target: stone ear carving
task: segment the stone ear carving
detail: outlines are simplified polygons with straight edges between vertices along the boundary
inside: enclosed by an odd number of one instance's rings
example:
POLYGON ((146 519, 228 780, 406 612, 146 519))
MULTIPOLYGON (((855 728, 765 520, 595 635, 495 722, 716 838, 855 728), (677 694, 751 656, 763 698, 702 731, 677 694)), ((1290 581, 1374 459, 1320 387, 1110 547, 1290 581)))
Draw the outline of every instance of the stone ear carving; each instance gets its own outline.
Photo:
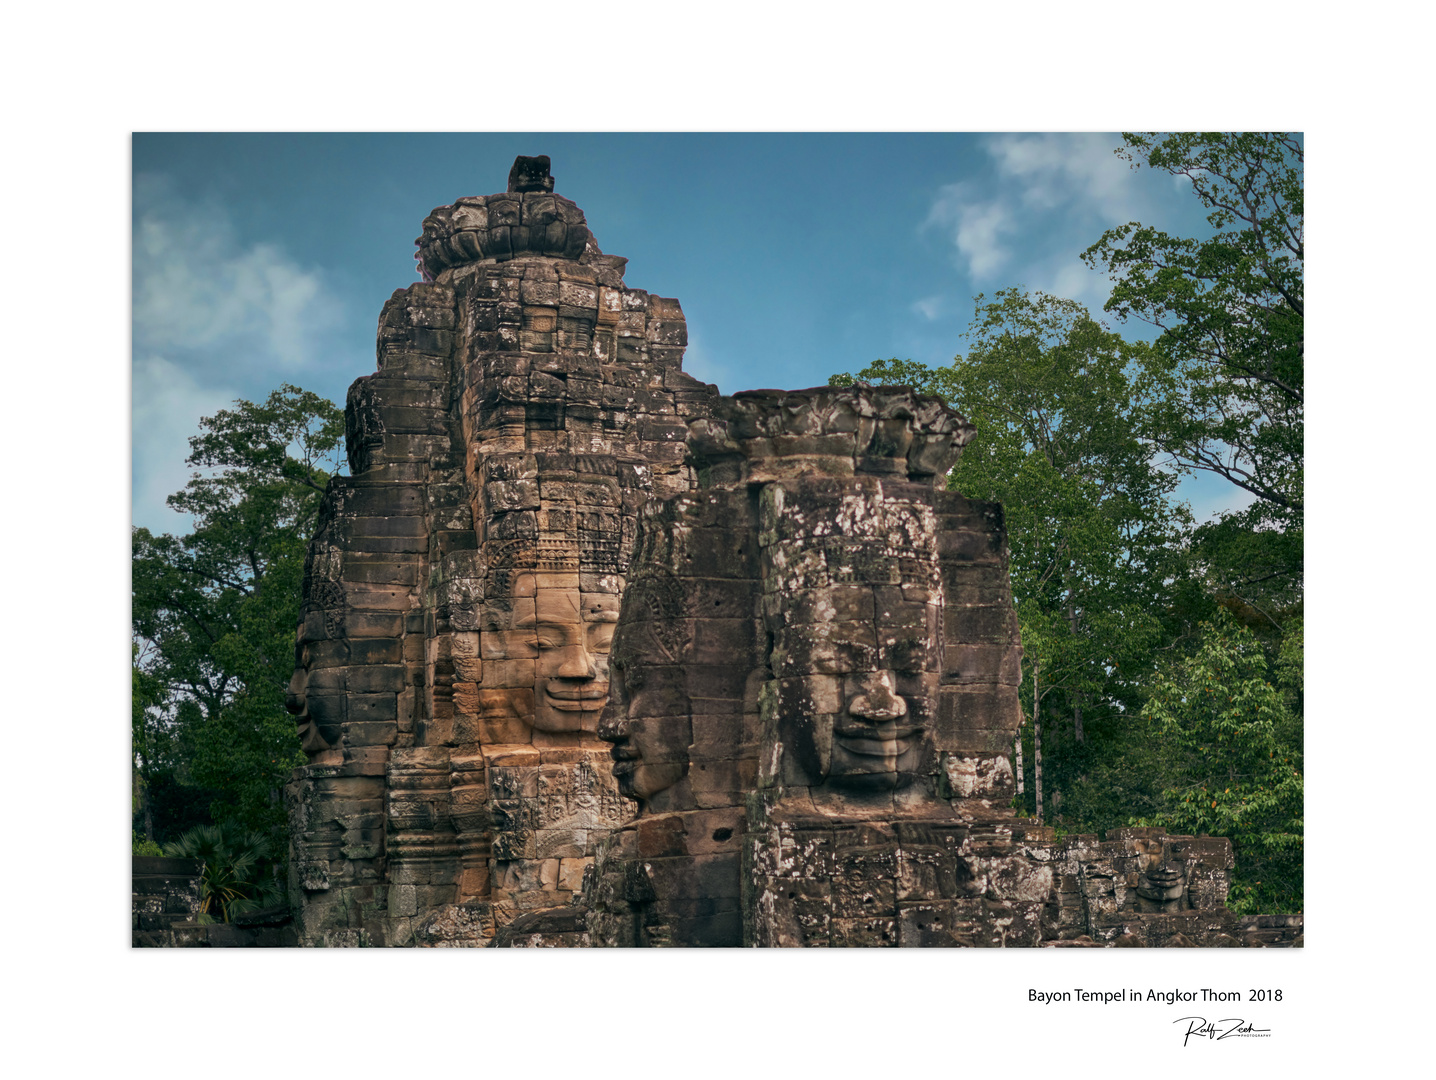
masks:
POLYGON ((334 580, 317 583, 311 594, 312 600, 322 613, 326 632, 330 637, 337 638, 343 636, 344 594, 343 586, 334 580))
POLYGON ((671 572, 658 568, 641 571, 641 576, 631 578, 623 597, 630 613, 624 621, 637 624, 626 637, 628 656, 647 655, 667 663, 678 663, 691 639, 691 631, 688 623, 681 620, 689 604, 682 585, 671 572))

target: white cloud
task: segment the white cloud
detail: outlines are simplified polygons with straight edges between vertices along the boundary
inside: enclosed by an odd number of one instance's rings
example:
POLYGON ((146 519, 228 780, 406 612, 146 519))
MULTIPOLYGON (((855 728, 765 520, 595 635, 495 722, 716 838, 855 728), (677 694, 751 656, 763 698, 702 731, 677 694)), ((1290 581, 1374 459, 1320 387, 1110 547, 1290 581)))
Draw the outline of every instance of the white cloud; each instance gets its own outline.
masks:
POLYGON ((1029 207, 1046 210, 1069 204, 1091 211, 1110 223, 1122 223, 1132 219, 1137 190, 1130 165, 1114 152, 1118 145, 1110 135, 1095 133, 1050 133, 993 136, 984 141, 984 147, 995 160, 998 175, 1017 182, 1015 197, 1029 207))
POLYGON ((219 365, 240 347, 247 351, 245 365, 287 370, 303 368, 317 359, 319 341, 337 324, 340 307, 315 269, 305 270, 273 242, 240 246, 229 214, 219 204, 190 202, 173 196, 165 179, 141 175, 135 184, 133 332, 137 355, 154 348, 196 350, 195 360, 206 367, 206 358, 219 365))
POLYGON ((201 388, 190 372, 158 355, 137 356, 133 368, 132 453, 132 511, 134 524, 146 526, 153 531, 187 532, 188 521, 166 506, 165 498, 184 487, 191 472, 184 462, 189 453, 188 436, 198 433, 200 419, 230 406, 237 393, 221 388, 201 388))
POLYGON ((943 315, 946 309, 946 297, 938 295, 917 300, 911 306, 911 310, 921 315, 929 321, 934 321, 943 315))
POLYGON ((921 228, 939 228, 950 236, 960 262, 978 287, 1021 284, 1077 299, 1099 307, 1109 293, 1105 278, 1085 269, 1075 257, 1107 227, 1140 218, 1153 209, 1147 192, 1126 161, 1113 153, 1120 142, 1111 135, 1087 133, 988 135, 980 144, 989 161, 975 178, 941 187, 921 228))
POLYGON ((975 197, 974 186, 966 182, 943 186, 930 211, 923 228, 938 227, 949 231, 960 255, 967 260, 969 273, 976 277, 983 277, 991 274, 1008 260, 1009 254, 1001 239, 1016 230, 1016 222, 1009 206, 1003 198, 985 199, 975 197))
POLYGON ((1102 307, 1110 294, 1111 284, 1105 271, 1090 269, 1077 258, 1066 257, 1037 268, 1027 276, 1027 283, 1034 289, 1056 296, 1075 300, 1087 306, 1094 317, 1100 320, 1104 318, 1102 307))
POLYGON ((133 512, 135 523, 169 531, 182 531, 187 524, 165 506, 164 499, 187 481, 188 437, 197 433, 199 418, 230 406, 235 399, 262 397, 283 381, 302 382, 316 373, 341 323, 342 307, 319 270, 303 267, 276 242, 241 243, 227 208, 215 201, 193 201, 178 197, 164 176, 140 174, 134 182, 132 338, 133 512))

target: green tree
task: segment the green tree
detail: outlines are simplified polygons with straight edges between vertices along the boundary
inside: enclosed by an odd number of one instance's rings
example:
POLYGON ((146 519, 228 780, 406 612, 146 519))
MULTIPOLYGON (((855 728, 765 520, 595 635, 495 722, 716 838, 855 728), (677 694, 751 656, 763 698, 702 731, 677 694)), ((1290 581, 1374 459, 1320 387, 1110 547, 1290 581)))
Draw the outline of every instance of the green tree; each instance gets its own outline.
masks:
POLYGON ((173 734, 158 712, 164 701, 164 688, 159 679, 139 666, 139 645, 132 643, 132 746, 134 759, 132 808, 141 823, 142 833, 136 833, 138 839, 151 846, 155 844, 153 799, 152 790, 157 779, 173 768, 173 734))
POLYGON ((1164 805, 1141 823, 1162 825, 1172 832, 1224 836, 1231 838, 1237 863, 1229 903, 1238 912, 1298 912, 1303 906, 1303 791, 1301 725, 1293 714, 1288 691, 1271 681, 1267 656, 1255 637, 1224 611, 1203 627, 1200 646, 1190 655, 1165 663, 1155 679, 1145 712, 1154 736, 1166 747, 1164 805))
MULTIPOLYGON (((880 361, 857 374, 868 383, 908 384, 943 397, 973 422, 978 432, 949 477, 950 487, 970 496, 1005 504, 1013 586, 1024 647, 1024 699, 1038 737, 1043 715, 1061 716, 1044 759, 1056 770, 1052 786, 1086 827, 1122 824, 1131 812, 1132 784, 1112 785, 1107 774, 1119 764, 1155 649, 1170 642, 1176 631, 1173 599, 1184 571, 1181 541, 1187 512, 1168 498, 1178 478, 1155 467, 1152 447, 1135 436, 1135 413, 1148 405, 1129 373, 1141 367, 1148 346, 1124 342, 1073 301, 1015 289, 999 291, 990 303, 979 297, 967 355, 936 371, 910 361, 880 361)), ((854 377, 840 374, 829 381, 840 386, 854 377)))
POLYGON ((279 793, 288 771, 303 761, 292 720, 284 709, 284 691, 290 676, 305 554, 328 478, 336 469, 344 432, 343 412, 323 398, 286 383, 260 404, 244 401, 201 420, 201 434, 190 438, 192 477, 184 490, 168 498, 169 506, 192 517, 194 530, 184 537, 133 530, 132 615, 136 651, 135 680, 136 770, 149 770, 149 747, 163 742, 171 752, 170 776, 181 786, 210 790, 212 818, 274 836, 284 828, 279 793))
POLYGON ((1182 238, 1133 222, 1107 231, 1083 256, 1088 264, 1109 270, 1115 285, 1105 309, 1123 319, 1135 317, 1161 330, 1142 365, 1150 404, 1140 417, 1142 435, 1164 451, 1179 470, 1220 475, 1255 498, 1252 505, 1197 530, 1193 544, 1218 589, 1276 628, 1299 607, 1302 589, 1304 338, 1304 273, 1303 142, 1290 133, 1126 133, 1119 154, 1131 162, 1188 178, 1215 234, 1205 240, 1182 238))

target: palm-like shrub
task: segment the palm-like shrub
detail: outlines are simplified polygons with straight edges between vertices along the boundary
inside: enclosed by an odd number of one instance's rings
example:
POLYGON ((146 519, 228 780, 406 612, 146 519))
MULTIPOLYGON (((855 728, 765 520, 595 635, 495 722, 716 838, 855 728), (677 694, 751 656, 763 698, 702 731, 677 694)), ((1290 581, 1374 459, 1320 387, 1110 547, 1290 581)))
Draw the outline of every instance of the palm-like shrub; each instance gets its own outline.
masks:
POLYGON ((174 842, 164 846, 164 854, 169 857, 198 859, 202 862, 201 889, 203 903, 199 921, 232 921, 233 916, 262 909, 279 901, 280 894, 273 878, 269 844, 262 835, 248 831, 233 823, 221 825, 202 825, 191 829, 174 842))

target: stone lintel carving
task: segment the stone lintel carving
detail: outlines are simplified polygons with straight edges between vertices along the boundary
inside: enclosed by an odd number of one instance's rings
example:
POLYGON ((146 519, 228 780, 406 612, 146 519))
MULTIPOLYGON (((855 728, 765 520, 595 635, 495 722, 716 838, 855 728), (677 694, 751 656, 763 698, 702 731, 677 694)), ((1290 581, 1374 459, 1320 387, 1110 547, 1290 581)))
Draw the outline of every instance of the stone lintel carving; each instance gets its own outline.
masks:
POLYGON ((919 394, 907 387, 863 387, 851 392, 827 386, 796 391, 752 390, 725 399, 709 418, 694 421, 689 434, 690 453, 707 484, 757 483, 810 476, 845 478, 863 474, 910 477, 942 488, 947 473, 974 432, 973 427, 938 398, 919 394))

